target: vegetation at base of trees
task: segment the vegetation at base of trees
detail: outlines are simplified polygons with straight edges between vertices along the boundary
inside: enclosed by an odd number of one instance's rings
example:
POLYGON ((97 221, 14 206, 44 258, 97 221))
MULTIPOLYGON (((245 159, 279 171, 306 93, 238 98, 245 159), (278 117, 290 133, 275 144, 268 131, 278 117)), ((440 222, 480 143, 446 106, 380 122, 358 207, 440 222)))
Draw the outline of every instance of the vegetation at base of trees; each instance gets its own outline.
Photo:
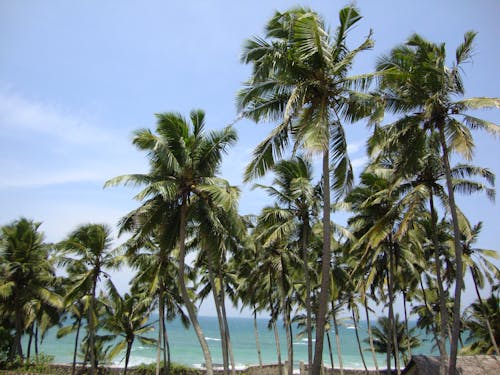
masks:
MULTIPOLYGON (((408 324, 412 317, 431 337, 441 356, 440 374, 453 373, 462 332, 469 331, 463 353, 498 353, 499 317, 498 289, 500 272, 494 261, 499 256, 494 250, 475 247, 483 223, 470 223, 455 202, 455 194, 483 193, 493 201, 495 194, 493 172, 470 163, 475 146, 471 130, 480 129, 498 137, 500 126, 471 115, 469 111, 482 108, 500 108, 500 98, 465 98, 461 71, 472 55, 475 33, 467 31, 451 66, 446 66, 446 45, 430 42, 416 34, 380 58, 373 73, 352 76, 350 70, 355 57, 374 46, 370 31, 357 48, 348 48, 349 31, 362 20, 359 10, 352 6, 342 8, 333 34, 321 16, 306 7, 277 13, 267 22, 264 35, 245 42, 242 62, 252 66, 252 74, 236 98, 242 117, 276 122, 276 126, 257 147, 245 172, 246 182, 273 173, 272 185, 255 184, 269 194, 270 202, 258 215, 241 216, 238 211, 239 190, 219 175, 223 156, 238 138, 232 126, 208 132, 203 110, 192 110, 188 117, 172 112, 156 114, 156 129, 137 129, 131 142, 148 157, 149 169, 146 173, 118 176, 106 182, 105 187, 120 185, 138 187, 138 207, 125 215, 118 224, 119 234, 128 234, 128 241, 113 249, 110 227, 95 223, 80 225, 58 244, 46 244, 39 223, 22 217, 0 228, 0 361, 5 365, 28 366, 43 357, 38 348, 49 328, 59 326, 58 337, 75 333, 72 375, 75 371, 78 356, 92 375, 99 372, 98 366, 119 355, 125 357, 125 374, 135 340, 157 348, 156 364, 135 369, 147 373, 194 373, 171 362, 169 337, 165 322, 177 318, 194 328, 203 352, 208 374, 213 373, 211 353, 199 324, 196 305, 208 297, 214 300, 219 325, 224 374, 236 373, 225 305, 248 306, 254 314, 267 312, 275 336, 278 362, 282 364, 278 322, 284 322, 289 366, 294 359, 292 322, 297 321, 308 342, 309 373, 319 375, 326 332, 331 364, 344 371, 338 326, 342 315, 350 314, 360 355, 366 369, 365 352, 370 350, 377 366, 375 352, 386 353, 387 372, 408 362, 418 342, 408 324), (356 185, 348 156, 344 125, 364 118, 372 132, 367 145, 369 160, 356 185), (109 270, 119 268, 125 260, 135 272, 129 293, 121 295, 110 280, 109 270), (365 348, 358 334, 361 310, 370 323, 374 305, 382 307, 387 315, 369 327, 365 348), (460 310, 463 276, 470 272, 477 299, 461 316, 460 310), (340 226, 330 218, 340 209, 348 212, 347 227, 340 226), (151 312, 159 312, 158 331, 154 338, 144 335, 152 329, 151 312), (334 328, 338 359, 334 359, 329 328, 334 328), (393 312, 396 301, 401 301, 404 317, 393 312), (383 124, 385 111, 396 116, 390 123, 383 124), (123 339, 113 347, 109 341, 117 335, 123 339), (186 254, 193 253, 194 264, 186 264, 186 254), (321 159, 321 171, 312 170, 316 160, 321 159), (56 276, 56 267, 64 268, 65 276, 56 276), (29 339, 23 348, 21 337, 29 339)), ((256 329, 256 344, 260 359, 259 337, 256 329)))

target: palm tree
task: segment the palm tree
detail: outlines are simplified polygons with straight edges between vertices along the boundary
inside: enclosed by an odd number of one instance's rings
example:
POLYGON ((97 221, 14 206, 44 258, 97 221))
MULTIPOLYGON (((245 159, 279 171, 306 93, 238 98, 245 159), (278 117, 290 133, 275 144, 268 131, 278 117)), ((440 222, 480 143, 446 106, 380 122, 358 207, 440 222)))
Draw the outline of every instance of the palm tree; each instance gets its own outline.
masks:
MULTIPOLYGON (((380 317, 377 321, 377 325, 373 329, 373 334, 375 338, 374 343, 376 352, 381 353, 387 353, 387 342, 391 340, 392 330, 391 325, 392 325, 387 317, 380 317)), ((420 341, 417 336, 413 335, 415 328, 413 328, 407 333, 403 322, 399 321, 399 314, 395 314, 395 319, 396 335, 398 339, 398 342, 402 343, 400 351, 403 357, 403 361, 407 362, 406 354, 407 354, 406 348, 408 347, 412 348, 420 346, 420 341)), ((390 354, 394 357, 398 354, 393 350, 390 354)), ((364 342, 369 342, 366 338, 364 342)))
POLYGON ((189 222, 196 222, 197 218, 193 215, 195 206, 202 201, 206 201, 216 207, 223 207, 227 210, 233 210, 236 203, 229 191, 229 186, 227 182, 215 176, 220 166, 222 156, 230 145, 236 141, 236 132, 229 126, 220 131, 215 131, 205 134, 205 114, 200 109, 190 112, 190 123, 178 113, 158 113, 157 135, 147 129, 142 129, 135 132, 133 142, 140 150, 147 151, 151 169, 149 174, 123 175, 108 181, 105 186, 111 186, 120 184, 145 185, 144 189, 136 196, 138 200, 145 201, 141 208, 147 220, 141 223, 136 236, 144 237, 160 225, 165 225, 165 221, 161 221, 162 216, 169 216, 170 231, 162 240, 169 244, 171 248, 178 244, 178 276, 181 295, 194 329, 203 351, 208 374, 213 372, 210 352, 197 318, 195 307, 189 295, 185 280, 185 266, 187 227, 189 222))
POLYGON ((469 331, 469 336, 467 339, 468 345, 461 350, 465 354, 494 354, 497 349, 494 345, 493 342, 500 339, 500 299, 493 294, 490 297, 482 302, 477 301, 473 303, 466 309, 465 318, 465 325, 469 331), (484 323, 486 321, 492 322, 492 327, 487 327, 484 323), (492 330, 495 340, 492 340, 489 328, 492 330))
POLYGON ((96 294, 98 284, 102 276, 109 278, 105 270, 119 267, 121 260, 116 250, 110 250, 111 244, 111 231, 109 227, 103 224, 85 224, 78 227, 63 241, 59 245, 66 256, 60 260, 63 265, 74 265, 82 271, 77 277, 73 286, 68 292, 65 298, 67 300, 73 300, 78 296, 84 294, 89 296, 89 305, 87 311, 88 315, 87 319, 88 323, 88 344, 89 356, 91 364, 90 370, 91 374, 96 373, 97 360, 95 351, 96 343, 95 339, 97 327, 96 324, 97 317, 96 294))
POLYGON ((136 338, 144 345, 154 345, 157 341, 149 337, 144 336, 144 334, 153 330, 153 323, 148 323, 151 308, 150 297, 145 295, 135 294, 131 295, 127 293, 123 296, 120 295, 113 284, 108 280, 107 286, 109 294, 109 299, 105 305, 107 313, 104 322, 104 328, 108 331, 124 338, 115 345, 108 355, 109 360, 113 358, 125 349, 125 361, 124 374, 126 375, 130 356, 133 344, 136 338))
POLYGON ((329 271, 331 259, 330 240, 330 170, 334 176, 333 186, 339 195, 352 185, 352 170, 347 153, 347 145, 339 113, 346 113, 349 89, 352 83, 366 84, 366 76, 353 78, 346 76, 357 52, 370 48, 373 44, 370 34, 360 46, 350 52, 346 45, 346 38, 349 31, 362 17, 352 5, 342 9, 339 14, 340 25, 332 38, 325 24, 318 14, 306 8, 298 8, 282 13, 277 12, 266 25, 266 39, 257 38, 247 41, 242 58, 243 63, 253 63, 253 75, 238 96, 238 106, 244 116, 257 120, 279 120, 279 124, 263 142, 255 148, 253 161, 248 166, 245 175, 245 181, 264 175, 275 164, 275 158, 280 158, 294 136, 294 149, 304 146, 309 152, 321 154, 323 163, 323 223, 325 228, 323 241, 321 294, 318 307, 315 352, 312 373, 319 374, 322 361, 325 322, 329 293, 329 271), (331 169, 330 160, 335 165, 331 169))
MULTIPOLYGON (((474 98, 458 100, 454 98, 464 96, 463 81, 461 77, 462 65, 471 59, 474 40, 476 33, 470 31, 465 34, 463 43, 457 47, 454 64, 450 67, 446 66, 446 53, 445 44, 434 44, 415 34, 410 37, 406 43, 393 49, 388 56, 382 56, 377 65, 377 70, 388 73, 381 76, 380 87, 389 110, 398 113, 410 113, 398 122, 401 132, 401 140, 413 141, 412 137, 402 136, 411 128, 420 127, 428 133, 438 133, 453 227, 456 269, 456 281, 454 305, 454 314, 450 353, 449 370, 450 375, 455 373, 460 325, 460 306, 463 281, 462 248, 460 242, 460 231, 455 201, 449 155, 451 151, 457 151, 467 158, 471 158, 474 143, 469 129, 482 129, 494 135, 500 134, 500 127, 492 123, 467 114, 466 110, 489 107, 500 107, 500 98, 474 98)), ((414 158, 409 153, 409 159, 414 158)))
POLYGON ((36 301, 58 309, 62 308, 62 298, 54 291, 55 269, 49 257, 49 247, 44 241, 44 235, 39 230, 41 224, 25 218, 21 218, 0 228, 0 259, 1 263, 0 270, 0 298, 2 305, 0 313, 13 316, 15 333, 13 349, 10 354, 10 361, 17 356, 24 359, 21 340, 22 335, 29 324, 27 319, 30 307, 36 301))
POLYGON ((311 163, 303 157, 297 156, 295 158, 278 162, 272 169, 276 176, 271 186, 255 185, 266 190, 270 196, 276 199, 276 206, 266 208, 269 224, 266 230, 267 243, 276 240, 296 241, 302 255, 302 272, 305 282, 306 331, 308 342, 308 365, 312 365, 312 325, 311 318, 312 314, 311 295, 309 243, 312 227, 316 220, 316 215, 319 210, 318 203, 320 196, 320 187, 312 185, 313 174, 311 163))

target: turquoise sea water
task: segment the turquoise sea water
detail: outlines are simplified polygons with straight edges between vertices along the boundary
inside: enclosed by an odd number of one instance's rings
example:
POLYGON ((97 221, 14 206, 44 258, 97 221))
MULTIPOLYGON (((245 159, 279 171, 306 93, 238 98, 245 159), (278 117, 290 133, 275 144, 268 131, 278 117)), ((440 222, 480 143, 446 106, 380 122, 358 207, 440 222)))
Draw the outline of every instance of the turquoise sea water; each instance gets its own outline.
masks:
MULTIPOLYGON (((171 351, 171 357, 172 361, 190 366, 199 366, 204 362, 199 343, 192 329, 186 330, 179 321, 168 322, 167 327, 171 351)), ((258 360, 255 341, 253 322, 252 318, 229 318, 230 331, 235 361, 238 366, 245 366, 258 364, 258 360)), ((40 347, 40 351, 54 356, 54 362, 69 364, 72 360, 75 335, 69 335, 60 339, 55 338, 57 329, 50 329, 40 347)), ((345 368, 363 368, 362 362, 358 350, 354 328, 348 323, 339 328, 343 363, 345 368)), ((213 363, 222 363, 221 348, 217 321, 217 317, 200 317, 199 320, 211 351, 213 363)), ((267 319, 258 319, 259 336, 264 363, 277 363, 276 349, 273 331, 267 329, 267 319)), ((156 356, 156 347, 146 346, 136 340, 133 347, 129 366, 145 363, 155 362, 156 356)), ((295 367, 298 367, 298 361, 307 361, 307 337, 298 337, 296 329, 294 335, 294 357, 295 367)), ((414 353, 428 354, 432 352, 432 343, 426 340, 426 335, 422 331, 419 335, 423 345, 416 349, 414 353)), ((280 333, 282 360, 286 360, 286 340, 284 331, 280 326, 280 333)), ((333 330, 331 336, 334 355, 334 365, 338 368, 338 359, 333 330)), ((365 350, 364 354, 368 367, 374 367, 371 352, 365 350)), ((360 332, 361 340, 367 336, 366 329, 366 323, 362 321, 360 325, 360 332)), ((330 366, 330 361, 326 339, 325 340, 324 363, 330 366)), ((119 355, 112 361, 116 365, 124 365, 123 355, 119 355)), ((377 358, 379 366, 384 367, 385 355, 379 354, 377 358)), ((362 343, 364 350, 368 349, 368 344, 362 343)), ((156 336, 157 332, 150 335, 156 336)))

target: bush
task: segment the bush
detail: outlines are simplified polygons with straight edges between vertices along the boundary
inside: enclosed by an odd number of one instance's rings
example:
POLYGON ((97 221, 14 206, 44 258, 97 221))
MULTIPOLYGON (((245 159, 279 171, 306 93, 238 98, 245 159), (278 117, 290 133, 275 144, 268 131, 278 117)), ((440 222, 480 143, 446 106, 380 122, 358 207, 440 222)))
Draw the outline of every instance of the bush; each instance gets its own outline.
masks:
MULTIPOLYGON (((201 375, 205 373, 205 371, 193 368, 183 365, 175 363, 171 363, 170 368, 170 375, 201 375)), ((141 375, 150 375, 156 373, 156 363, 149 364, 142 364, 133 368, 134 374, 141 375)), ((163 362, 162 367, 163 369, 163 362)))

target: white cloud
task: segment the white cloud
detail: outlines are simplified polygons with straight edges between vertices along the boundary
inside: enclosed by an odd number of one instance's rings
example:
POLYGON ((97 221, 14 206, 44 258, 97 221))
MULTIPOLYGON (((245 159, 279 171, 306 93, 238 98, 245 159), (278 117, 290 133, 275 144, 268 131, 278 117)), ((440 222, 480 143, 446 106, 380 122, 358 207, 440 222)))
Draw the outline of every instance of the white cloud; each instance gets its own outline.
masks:
POLYGON ((347 150, 349 154, 354 154, 363 149, 364 149, 365 143, 365 141, 364 140, 360 141, 352 142, 348 143, 347 150))
POLYGON ((45 134, 65 142, 69 142, 75 144, 85 144, 106 142, 112 140, 112 136, 93 124, 82 116, 77 116, 67 110, 58 107, 49 103, 29 99, 11 92, 7 92, 0 89, 0 129, 17 132, 23 132, 28 131, 40 134, 45 134))
POLYGON ((369 159, 365 156, 357 158, 351 160, 351 164, 353 168, 354 171, 358 170, 366 165, 369 159))

